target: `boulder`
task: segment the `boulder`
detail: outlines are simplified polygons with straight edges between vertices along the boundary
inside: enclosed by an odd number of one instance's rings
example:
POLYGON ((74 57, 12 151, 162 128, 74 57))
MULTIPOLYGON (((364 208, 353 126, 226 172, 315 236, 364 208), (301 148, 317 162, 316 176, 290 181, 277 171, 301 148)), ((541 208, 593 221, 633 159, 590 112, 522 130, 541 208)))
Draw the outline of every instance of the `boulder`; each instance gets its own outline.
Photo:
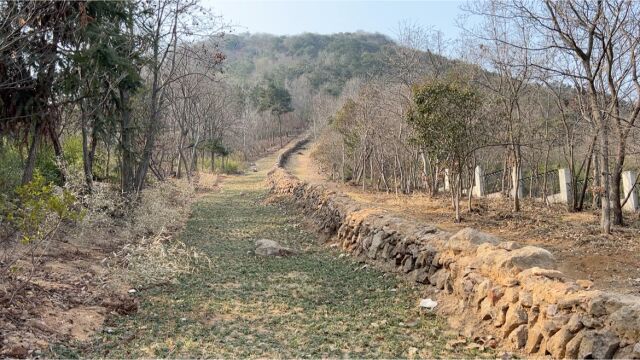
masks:
POLYGON ((279 257, 288 256, 294 254, 294 251, 288 248, 282 246, 275 241, 267 239, 261 239, 256 241, 256 247, 255 254, 261 256, 275 256, 279 257))
POLYGON ((525 348, 526 353, 531 354, 538 352, 541 343, 543 339, 543 336, 541 332, 540 327, 534 326, 529 329, 526 343, 525 348))
POLYGON ((552 336, 549 339, 547 343, 547 350, 551 353, 554 358, 558 359, 562 359, 565 355, 565 351, 567 343, 575 336, 567 327, 563 327, 552 336))
POLYGON ((369 247, 367 256, 372 259, 375 259, 379 249, 385 245, 384 241, 385 237, 385 232, 383 231, 378 231, 373 237, 371 244, 369 247))
POLYGON ((637 343, 639 344, 625 346, 624 348, 621 348, 614 354, 613 359, 640 359, 640 343, 637 343))
POLYGON ((565 349, 565 358, 572 359, 576 359, 578 356, 578 354, 582 340, 584 336, 584 332, 579 332, 566 344, 565 349))
POLYGON ((502 262, 498 263, 503 267, 510 266, 516 267, 515 268, 520 271, 531 268, 536 267, 551 269, 556 266, 555 259, 550 252, 542 248, 531 246, 526 246, 509 252, 507 253, 502 262))
POLYGON ((527 341, 528 334, 526 325, 520 325, 508 336, 507 341, 510 347, 515 350, 522 349, 526 345, 527 341))
POLYGON ((611 359, 618 348, 620 342, 616 335, 609 331, 603 331, 599 332, 595 331, 586 331, 581 341, 578 353, 578 358, 585 359, 583 358, 600 359, 611 359))
POLYGON ((449 276, 450 276, 449 272, 444 269, 439 269, 441 270, 436 271, 433 275, 429 277, 429 282, 434 285, 439 289, 444 289, 447 281, 449 280, 449 276))
POLYGON ((630 305, 621 307, 610 315, 608 320, 610 328, 622 337, 631 340, 636 340, 640 339, 640 303, 630 305))
POLYGON ((510 306, 506 313, 504 328, 504 335, 507 336, 520 325, 527 324, 528 314, 522 306, 518 304, 513 304, 515 305, 510 306))
POLYGON ((487 244, 496 245, 500 243, 500 239, 492 235, 468 227, 459 231, 450 237, 447 243, 447 248, 452 250, 455 252, 470 252, 475 251, 478 246, 482 244, 487 244))
POLYGON ((583 318, 582 314, 574 313, 566 325, 567 328, 570 332, 575 333, 582 329, 584 326, 582 322, 583 318))

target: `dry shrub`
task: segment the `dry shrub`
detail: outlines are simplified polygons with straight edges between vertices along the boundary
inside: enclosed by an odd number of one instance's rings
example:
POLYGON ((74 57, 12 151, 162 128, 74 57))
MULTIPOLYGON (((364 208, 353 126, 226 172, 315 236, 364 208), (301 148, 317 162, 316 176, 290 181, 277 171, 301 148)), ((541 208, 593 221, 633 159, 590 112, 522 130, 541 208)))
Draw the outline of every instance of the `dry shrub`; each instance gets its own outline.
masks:
POLYGON ((85 210, 85 214, 82 220, 73 227, 65 236, 69 238, 74 242, 80 244, 100 245, 113 246, 130 240, 131 236, 129 229, 131 225, 127 218, 127 204, 124 199, 115 188, 106 183, 94 182, 92 192, 87 194, 77 195, 82 203, 85 210))
POLYGON ((103 260, 103 265, 109 268, 108 284, 115 287, 123 283, 145 287, 160 283, 166 283, 181 273, 188 272, 200 262, 209 262, 208 258, 174 238, 173 234, 181 227, 188 218, 195 191, 191 184, 183 180, 170 180, 155 183, 142 191, 136 200, 127 202, 116 189, 105 184, 95 183, 93 193, 83 196, 83 202, 87 209, 86 215, 81 223, 75 227, 71 236, 80 242, 103 245, 113 249, 109 257, 103 260))
POLYGON ((195 174, 194 178, 196 186, 196 190, 204 192, 213 191, 217 188, 220 177, 218 174, 214 174, 206 172, 199 172, 195 174))
POLYGON ((127 270, 122 272, 116 272, 123 281, 140 289, 160 284, 173 283, 178 275, 191 272, 199 265, 211 266, 211 260, 205 255, 177 240, 162 229, 159 233, 151 237, 145 237, 140 241, 134 244, 127 244, 121 251, 116 254, 118 261, 119 268, 127 270))
POLYGON ((143 288, 173 282, 176 277, 181 274, 191 272, 196 265, 205 264, 210 265, 210 261, 207 256, 186 245, 172 236, 175 230, 179 229, 189 216, 191 203, 195 192, 193 186, 185 180, 172 180, 159 183, 155 186, 144 190, 132 213, 131 231, 134 237, 141 240, 127 243, 122 250, 116 253, 117 262, 124 271, 119 274, 127 283, 143 288))
POLYGON ((159 183, 155 186, 142 191, 140 199, 134 209, 132 216, 133 221, 132 228, 133 233, 137 236, 149 236, 157 233, 159 229, 166 229, 172 231, 181 225, 189 215, 190 205, 195 192, 193 186, 185 180, 172 180, 159 183))

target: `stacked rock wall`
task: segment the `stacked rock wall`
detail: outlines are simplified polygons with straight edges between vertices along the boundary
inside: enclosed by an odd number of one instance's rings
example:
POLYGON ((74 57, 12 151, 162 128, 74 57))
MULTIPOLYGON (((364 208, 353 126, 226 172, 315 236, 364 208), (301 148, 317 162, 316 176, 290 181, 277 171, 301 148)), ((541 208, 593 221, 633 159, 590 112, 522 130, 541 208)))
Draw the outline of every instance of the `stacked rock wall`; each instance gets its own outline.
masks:
POLYGON ((329 190, 321 185, 311 185, 299 180, 284 169, 287 157, 306 143, 306 139, 290 145, 279 157, 267 180, 272 193, 286 196, 316 223, 319 229, 340 243, 341 247, 352 254, 378 263, 386 268, 403 273, 416 282, 433 286, 438 290, 439 310, 471 337, 480 331, 491 332, 508 348, 521 351, 528 356, 562 358, 640 358, 640 298, 586 289, 554 269, 555 261, 552 254, 541 248, 503 241, 497 237, 468 228, 452 234, 431 226, 392 215, 384 211, 364 208, 348 197, 329 190))

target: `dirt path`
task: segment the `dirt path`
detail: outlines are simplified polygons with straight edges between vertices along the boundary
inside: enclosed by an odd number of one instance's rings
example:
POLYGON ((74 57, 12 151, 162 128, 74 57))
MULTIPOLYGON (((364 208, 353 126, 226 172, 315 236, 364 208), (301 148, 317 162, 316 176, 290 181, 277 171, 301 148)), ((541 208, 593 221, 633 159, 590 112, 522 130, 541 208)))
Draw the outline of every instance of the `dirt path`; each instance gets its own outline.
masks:
POLYGON ((225 178, 220 191, 203 197, 194 204, 193 213, 180 237, 187 245, 195 247, 210 257, 212 266, 199 266, 194 272, 177 278, 173 284, 137 292, 141 309, 134 315, 109 319, 104 330, 91 345, 77 350, 60 350, 58 356, 106 357, 113 358, 152 357, 193 358, 197 357, 218 358, 257 357, 264 358, 333 357, 386 358, 409 357, 473 357, 481 355, 477 350, 464 350, 464 345, 453 349, 446 343, 455 339, 455 333, 448 331, 441 318, 420 311, 417 305, 422 294, 420 289, 409 283, 356 262, 351 258, 318 244, 316 235, 302 226, 303 220, 300 214, 285 207, 266 203, 265 175, 276 157, 269 157, 257 163, 260 172, 225 178), (255 239, 270 238, 301 252, 297 255, 285 258, 258 258, 253 253, 255 239))
POLYGON ((614 290, 621 293, 640 295, 640 218, 636 215, 627 215, 627 219, 631 224, 627 227, 615 227, 613 235, 607 236, 600 235, 598 211, 588 211, 577 213, 569 213, 559 205, 552 207, 546 207, 524 198, 522 202, 523 211, 516 213, 511 212, 509 199, 474 199, 474 212, 463 212, 463 223, 454 223, 449 199, 446 195, 436 199, 421 194, 411 195, 396 195, 392 193, 364 191, 359 187, 344 185, 329 181, 321 175, 311 156, 314 144, 309 144, 292 156, 287 165, 288 169, 299 178, 311 183, 321 183, 333 190, 345 193, 355 200, 369 207, 385 209, 419 221, 425 221, 442 229, 454 232, 469 226, 498 235, 506 240, 543 247, 551 251, 558 260, 558 269, 574 279, 587 279, 593 281, 596 288, 614 290))

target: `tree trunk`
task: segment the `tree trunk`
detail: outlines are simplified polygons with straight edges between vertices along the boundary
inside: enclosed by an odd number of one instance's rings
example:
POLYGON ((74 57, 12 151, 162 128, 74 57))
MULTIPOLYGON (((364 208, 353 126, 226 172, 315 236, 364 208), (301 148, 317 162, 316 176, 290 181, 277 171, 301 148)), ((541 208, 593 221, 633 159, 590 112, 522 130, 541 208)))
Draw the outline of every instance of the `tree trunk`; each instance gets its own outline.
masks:
POLYGON ((60 172, 61 179, 63 183, 66 183, 68 176, 64 159, 64 154, 63 150, 62 145, 59 138, 54 129, 50 126, 49 131, 49 136, 52 143, 53 148, 57 166, 60 172))
POLYGON ((85 110, 81 109, 82 113, 81 115, 82 121, 82 127, 81 127, 83 159, 83 166, 86 188, 91 193, 93 185, 92 162, 90 158, 88 127, 85 110))
MULTIPOLYGON (((601 197, 601 225, 603 234, 609 235, 611 231, 611 218, 610 207, 611 190, 609 174, 609 158, 608 128, 602 119, 601 130, 601 182, 604 188, 601 197)), ((616 196, 620 196, 617 193, 616 196)))
POLYGON ((521 160, 520 145, 514 145, 514 156, 515 178, 513 186, 514 186, 513 193, 514 193, 513 200, 514 211, 519 213, 520 209, 520 197, 519 191, 520 187, 521 167, 521 160))
POLYGON ((121 106, 120 110, 121 114, 121 151, 122 155, 121 164, 121 182, 123 193, 128 194, 132 193, 135 188, 135 155, 132 148, 133 144, 134 130, 131 120, 131 114, 129 106, 129 98, 130 94, 128 89, 120 89, 120 98, 121 106))
POLYGON ((35 120, 32 126, 33 131, 31 144, 29 148, 28 154, 22 178, 22 184, 24 185, 30 182, 33 178, 33 174, 34 174, 37 155, 38 148, 40 143, 41 131, 43 125, 41 121, 35 120))

